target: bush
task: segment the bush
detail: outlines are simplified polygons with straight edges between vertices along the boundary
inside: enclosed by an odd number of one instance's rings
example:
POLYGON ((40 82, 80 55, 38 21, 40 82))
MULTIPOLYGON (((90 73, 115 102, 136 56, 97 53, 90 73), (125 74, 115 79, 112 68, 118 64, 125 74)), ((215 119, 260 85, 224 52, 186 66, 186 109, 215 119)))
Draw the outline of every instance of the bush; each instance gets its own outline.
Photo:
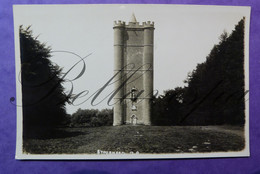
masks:
POLYGON ((72 113, 71 122, 71 126, 76 127, 88 127, 107 126, 111 126, 113 122, 113 113, 112 109, 104 109, 100 111, 101 110, 93 109, 89 109, 81 110, 83 109, 78 109, 73 115, 72 113))

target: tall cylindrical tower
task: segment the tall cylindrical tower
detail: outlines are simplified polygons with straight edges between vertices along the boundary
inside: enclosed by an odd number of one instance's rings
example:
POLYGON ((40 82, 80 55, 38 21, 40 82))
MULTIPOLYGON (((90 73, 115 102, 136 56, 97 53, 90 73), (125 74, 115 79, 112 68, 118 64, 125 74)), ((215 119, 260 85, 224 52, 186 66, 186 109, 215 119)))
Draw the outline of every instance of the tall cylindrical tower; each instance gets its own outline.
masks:
POLYGON ((143 56, 144 54, 143 61, 144 69, 147 70, 144 74, 144 78, 143 82, 144 90, 143 111, 143 121, 145 125, 151 125, 151 112, 153 92, 153 52, 154 32, 154 23, 152 23, 149 21, 146 23, 144 23, 144 49, 143 56))
POLYGON ((114 28, 113 26, 114 32, 114 67, 115 81, 114 86, 115 84, 115 90, 118 90, 114 98, 114 100, 115 106, 114 104, 113 124, 114 126, 123 124, 124 104, 124 103, 122 99, 124 94, 124 88, 122 87, 124 72, 122 68, 123 68, 124 64, 124 38, 125 22, 124 22, 119 21, 114 23, 114 28))

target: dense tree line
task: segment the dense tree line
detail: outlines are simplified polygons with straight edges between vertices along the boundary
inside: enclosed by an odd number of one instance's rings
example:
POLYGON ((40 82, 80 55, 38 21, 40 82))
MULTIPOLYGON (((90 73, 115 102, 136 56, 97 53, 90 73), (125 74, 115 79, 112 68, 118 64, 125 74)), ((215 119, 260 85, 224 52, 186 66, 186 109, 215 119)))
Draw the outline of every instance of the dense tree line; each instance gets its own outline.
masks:
POLYGON ((112 109, 104 109, 100 110, 96 109, 79 109, 74 113, 73 113, 70 119, 70 126, 73 127, 89 127, 106 126, 112 126, 113 122, 113 113, 112 109))
POLYGON ((39 135, 39 130, 41 133, 48 129, 51 129, 63 123, 66 116, 65 104, 68 98, 64 93, 64 89, 62 85, 63 80, 61 77, 61 69, 53 64, 50 59, 51 57, 51 48, 40 42, 37 38, 33 36, 32 31, 29 26, 25 29, 21 26, 19 31, 20 35, 20 49, 21 71, 22 96, 23 108, 23 136, 30 136, 39 135))
POLYGON ((219 37, 220 41, 219 44, 215 45, 209 54, 206 58, 206 61, 197 65, 196 69, 189 73, 185 82, 188 86, 181 88, 176 88, 173 90, 165 91, 164 95, 154 98, 153 105, 153 119, 154 124, 171 125, 192 125, 237 124, 244 125, 245 106, 244 101, 245 97, 244 78, 244 18, 235 26, 235 30, 229 35, 225 32, 219 37))

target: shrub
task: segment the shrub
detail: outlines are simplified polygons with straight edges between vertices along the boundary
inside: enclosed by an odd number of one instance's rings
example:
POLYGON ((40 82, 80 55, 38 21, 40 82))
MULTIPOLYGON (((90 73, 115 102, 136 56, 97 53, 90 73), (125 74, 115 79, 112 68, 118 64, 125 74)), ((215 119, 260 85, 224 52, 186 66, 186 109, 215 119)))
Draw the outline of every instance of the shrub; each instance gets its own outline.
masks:
POLYGON ((81 110, 83 109, 78 109, 73 115, 72 113, 71 122, 71 126, 78 127, 88 127, 107 126, 111 126, 113 122, 113 113, 112 109, 102 109, 101 111, 96 109, 89 109, 81 110))

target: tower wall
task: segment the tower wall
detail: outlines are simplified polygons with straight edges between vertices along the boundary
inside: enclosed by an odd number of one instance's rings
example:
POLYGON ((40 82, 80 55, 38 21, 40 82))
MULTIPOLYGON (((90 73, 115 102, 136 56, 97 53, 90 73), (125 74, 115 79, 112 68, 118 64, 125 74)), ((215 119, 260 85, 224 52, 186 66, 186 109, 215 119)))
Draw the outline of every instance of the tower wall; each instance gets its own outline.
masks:
POLYGON ((122 69, 124 64, 124 31, 125 23, 120 21, 117 23, 115 23, 114 30, 114 66, 115 82, 114 84, 115 90, 118 90, 114 98, 114 102, 115 104, 114 106, 113 123, 114 126, 123 124, 124 108, 124 103, 122 99, 124 94, 124 87, 122 86, 123 80, 123 76, 124 74, 122 69))
MULTIPOLYGON (((143 65, 143 52, 144 34, 143 29, 134 28, 130 27, 132 28, 126 28, 125 35, 125 66, 128 65, 134 65, 134 67, 129 66, 129 68, 131 67, 132 69, 127 69, 129 70, 124 72, 127 73, 127 77, 131 77, 127 82, 125 86, 125 93, 129 93, 134 86, 138 91, 143 90, 143 74, 142 76, 143 71, 135 71, 143 65)), ((126 111, 125 114, 126 119, 125 120, 125 124, 130 124, 131 122, 131 116, 135 114, 138 118, 137 123, 142 125, 143 121, 143 104, 141 100, 137 98, 137 101, 133 104, 137 107, 137 111, 132 111, 132 102, 130 98, 132 96, 128 95, 127 99, 125 101, 125 107, 126 111)), ((143 97, 143 95, 139 97, 143 97)))
POLYGON ((151 112, 153 92, 153 51, 154 31, 154 27, 148 21, 147 25, 145 22, 144 27, 144 43, 143 62, 146 71, 144 73, 144 78, 143 82, 144 90, 143 111, 143 121, 145 125, 151 125, 151 112))
POLYGON ((115 74, 119 72, 115 80, 115 90, 119 89, 113 100, 117 103, 114 106, 114 120, 113 125, 132 124, 134 117, 137 124, 151 125, 151 112, 152 104, 151 102, 153 94, 153 45, 154 23, 149 22, 144 22, 141 24, 135 21, 129 22, 128 26, 123 22, 119 21, 114 23, 114 57, 115 65, 114 63, 115 74), (137 97, 137 100, 133 102, 132 98, 130 93, 133 88, 137 89, 136 94, 141 92, 141 95, 137 97), (132 109, 133 105, 138 109, 135 110, 132 109), (119 102, 120 98, 122 102, 119 102), (123 69, 121 68, 126 67, 123 69), (124 80, 129 79, 126 81, 124 80))

